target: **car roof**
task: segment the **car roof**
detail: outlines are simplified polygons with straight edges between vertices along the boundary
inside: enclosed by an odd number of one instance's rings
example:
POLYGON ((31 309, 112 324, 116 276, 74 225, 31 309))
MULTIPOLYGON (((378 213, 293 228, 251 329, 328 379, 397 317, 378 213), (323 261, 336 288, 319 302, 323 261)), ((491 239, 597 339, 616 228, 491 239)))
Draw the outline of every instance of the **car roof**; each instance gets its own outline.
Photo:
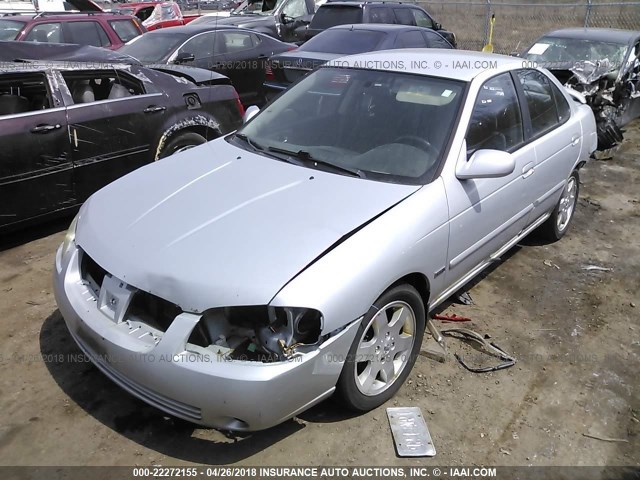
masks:
POLYGON ((386 50, 347 56, 336 59, 332 64, 344 67, 360 68, 364 66, 380 66, 382 70, 453 79, 467 82, 489 69, 496 70, 508 70, 522 67, 522 59, 517 57, 461 50, 422 48, 386 50))
POLYGON ((184 26, 161 29, 153 30, 145 33, 144 35, 153 35, 171 33, 178 35, 190 36, 199 33, 218 30, 234 30, 243 31, 260 34, 261 33, 256 31, 231 25, 218 24, 214 22, 201 23, 203 24, 191 25, 188 24, 184 26))
POLYGON ((64 19, 67 20, 78 20, 80 19, 85 20, 88 18, 98 18, 115 19, 113 18, 126 19, 131 18, 131 16, 113 12, 40 12, 40 13, 29 16, 32 17, 26 20, 29 21, 40 21, 53 19, 58 20, 64 19))
POLYGON ((541 37, 542 38, 546 37, 569 38, 581 39, 608 42, 622 43, 627 44, 640 36, 640 31, 603 28, 571 28, 567 29, 561 29, 548 32, 541 37))
POLYGON ((384 0, 339 0, 335 1, 331 0, 328 0, 318 8, 321 8, 327 5, 336 6, 343 6, 360 7, 366 5, 383 5, 381 4, 390 5, 395 7, 400 6, 415 7, 422 8, 418 5, 399 2, 391 2, 384 0))
POLYGON ((398 24, 390 24, 368 23, 366 24, 352 24, 338 25, 327 29, 326 31, 337 30, 355 30, 376 31, 393 32, 409 30, 427 30, 431 32, 435 30, 424 27, 398 24))
MULTIPOLYGON (((84 62, 56 60, 36 60, 25 62, 0 62, 0 74, 7 73, 19 73, 40 72, 50 70, 70 71, 77 70, 96 70, 96 62, 84 62)), ((116 69, 121 70, 129 70, 133 68, 141 68, 141 66, 121 63, 100 63, 100 67, 97 70, 116 69)))

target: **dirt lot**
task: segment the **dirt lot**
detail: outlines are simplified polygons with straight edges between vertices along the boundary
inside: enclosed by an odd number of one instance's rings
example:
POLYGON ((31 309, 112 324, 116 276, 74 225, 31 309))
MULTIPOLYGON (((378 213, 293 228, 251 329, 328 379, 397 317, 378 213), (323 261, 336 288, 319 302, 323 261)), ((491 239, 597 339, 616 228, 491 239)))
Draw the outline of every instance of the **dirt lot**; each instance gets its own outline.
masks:
MULTIPOLYGON (((334 465, 640 465, 640 400, 638 375, 640 360, 640 122, 634 123, 621 150, 612 160, 592 162, 582 171, 582 190, 577 216, 568 236, 559 243, 542 246, 531 241, 519 246, 470 288, 475 306, 447 305, 439 311, 472 317, 471 328, 487 335, 519 360, 513 368, 489 374, 473 374, 463 369, 452 357, 444 365, 420 356, 408 381, 388 406, 419 406, 425 414, 438 452, 434 459, 404 459, 396 457, 384 407, 360 416, 349 416, 328 401, 274 429, 240 438, 229 438, 222 433, 169 418, 119 389, 82 358, 57 311, 50 283, 54 253, 64 234, 59 232, 0 251, 0 465, 144 465, 157 464, 334 465), (585 265, 606 266, 614 271, 585 271, 585 265), (613 443, 590 438, 584 434, 625 440, 613 443)), ((462 349, 460 342, 450 343, 452 352, 462 349)))

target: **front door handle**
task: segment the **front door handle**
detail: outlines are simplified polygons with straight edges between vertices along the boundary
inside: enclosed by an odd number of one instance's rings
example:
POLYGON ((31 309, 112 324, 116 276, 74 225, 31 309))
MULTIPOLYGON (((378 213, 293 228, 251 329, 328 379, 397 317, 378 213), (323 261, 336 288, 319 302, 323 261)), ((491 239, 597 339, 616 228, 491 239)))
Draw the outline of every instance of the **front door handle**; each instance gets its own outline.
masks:
POLYGON ((53 125, 47 124, 43 124, 35 127, 30 130, 32 131, 30 132, 39 134, 42 133, 47 133, 61 128, 60 124, 53 125))
POLYGON ((522 178, 526 178, 533 174, 535 165, 534 162, 529 162, 523 167, 522 172, 522 178))
POLYGON ((161 112, 167 109, 163 106, 150 106, 145 109, 144 108, 144 113, 154 113, 161 112))

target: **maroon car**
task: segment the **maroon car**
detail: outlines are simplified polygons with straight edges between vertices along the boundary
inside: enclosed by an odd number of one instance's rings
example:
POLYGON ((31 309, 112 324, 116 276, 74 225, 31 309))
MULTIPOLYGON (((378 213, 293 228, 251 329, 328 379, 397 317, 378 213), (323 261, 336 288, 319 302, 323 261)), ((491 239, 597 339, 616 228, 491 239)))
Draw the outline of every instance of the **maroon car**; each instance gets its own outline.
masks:
POLYGON ((43 12, 36 14, 11 14, 0 17, 0 40, 12 40, 51 43, 63 43, 85 45, 109 48, 114 50, 119 48, 125 43, 146 31, 139 19, 133 16, 96 11, 87 13, 69 12, 43 12))

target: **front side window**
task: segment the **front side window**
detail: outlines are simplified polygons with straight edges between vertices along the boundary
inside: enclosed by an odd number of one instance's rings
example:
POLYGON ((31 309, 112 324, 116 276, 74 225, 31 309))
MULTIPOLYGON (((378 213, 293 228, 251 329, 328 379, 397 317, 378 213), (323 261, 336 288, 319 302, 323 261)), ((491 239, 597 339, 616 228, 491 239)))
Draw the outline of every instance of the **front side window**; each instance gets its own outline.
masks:
POLYGON ((69 43, 102 47, 110 45, 109 39, 102 26, 97 21, 78 21, 76 22, 69 22, 64 25, 66 32, 67 40, 69 43))
POLYGON ((491 149, 503 151, 511 151, 523 142, 523 126, 519 104, 514 84, 509 73, 504 73, 492 78, 483 84, 476 99, 466 136, 468 158, 477 150, 484 149, 491 149))
POLYGON ((286 161, 339 174, 352 174, 379 181, 412 184, 423 184, 432 181, 455 124, 465 83, 457 81, 399 72, 323 67, 309 75, 268 106, 256 117, 242 128, 232 142, 263 155, 265 161, 286 161))
POLYGON ((49 43, 63 43, 62 31, 60 23, 42 23, 34 26, 27 35, 25 39, 27 41, 49 43))
POLYGON ((450 49, 455 48, 443 37, 438 32, 426 30, 422 32, 426 40, 427 46, 430 48, 439 48, 450 49))
POLYGON ((556 108, 556 104, 549 80, 545 75, 536 70, 517 70, 517 76, 522 86, 527 104, 531 121, 532 131, 532 136, 537 136, 555 127, 559 122, 558 113, 556 108))
POLYGON ((401 24, 406 25, 416 26, 416 22, 413 14, 410 8, 395 8, 394 11, 396 17, 397 23, 401 24))
POLYGON ((429 28, 434 28, 434 24, 432 19, 424 12, 418 9, 411 9, 415 20, 416 25, 419 26, 429 28))
POLYGON ((213 57, 215 53, 222 53, 218 47, 225 46, 219 42, 216 45, 216 36, 215 32, 207 33, 198 35, 187 42, 178 51, 178 57, 182 54, 193 54, 196 60, 206 59, 213 57))
POLYGON ((139 29, 132 20, 118 20, 109 22, 113 29, 116 33, 119 38, 125 43, 140 35, 141 33, 139 29))

